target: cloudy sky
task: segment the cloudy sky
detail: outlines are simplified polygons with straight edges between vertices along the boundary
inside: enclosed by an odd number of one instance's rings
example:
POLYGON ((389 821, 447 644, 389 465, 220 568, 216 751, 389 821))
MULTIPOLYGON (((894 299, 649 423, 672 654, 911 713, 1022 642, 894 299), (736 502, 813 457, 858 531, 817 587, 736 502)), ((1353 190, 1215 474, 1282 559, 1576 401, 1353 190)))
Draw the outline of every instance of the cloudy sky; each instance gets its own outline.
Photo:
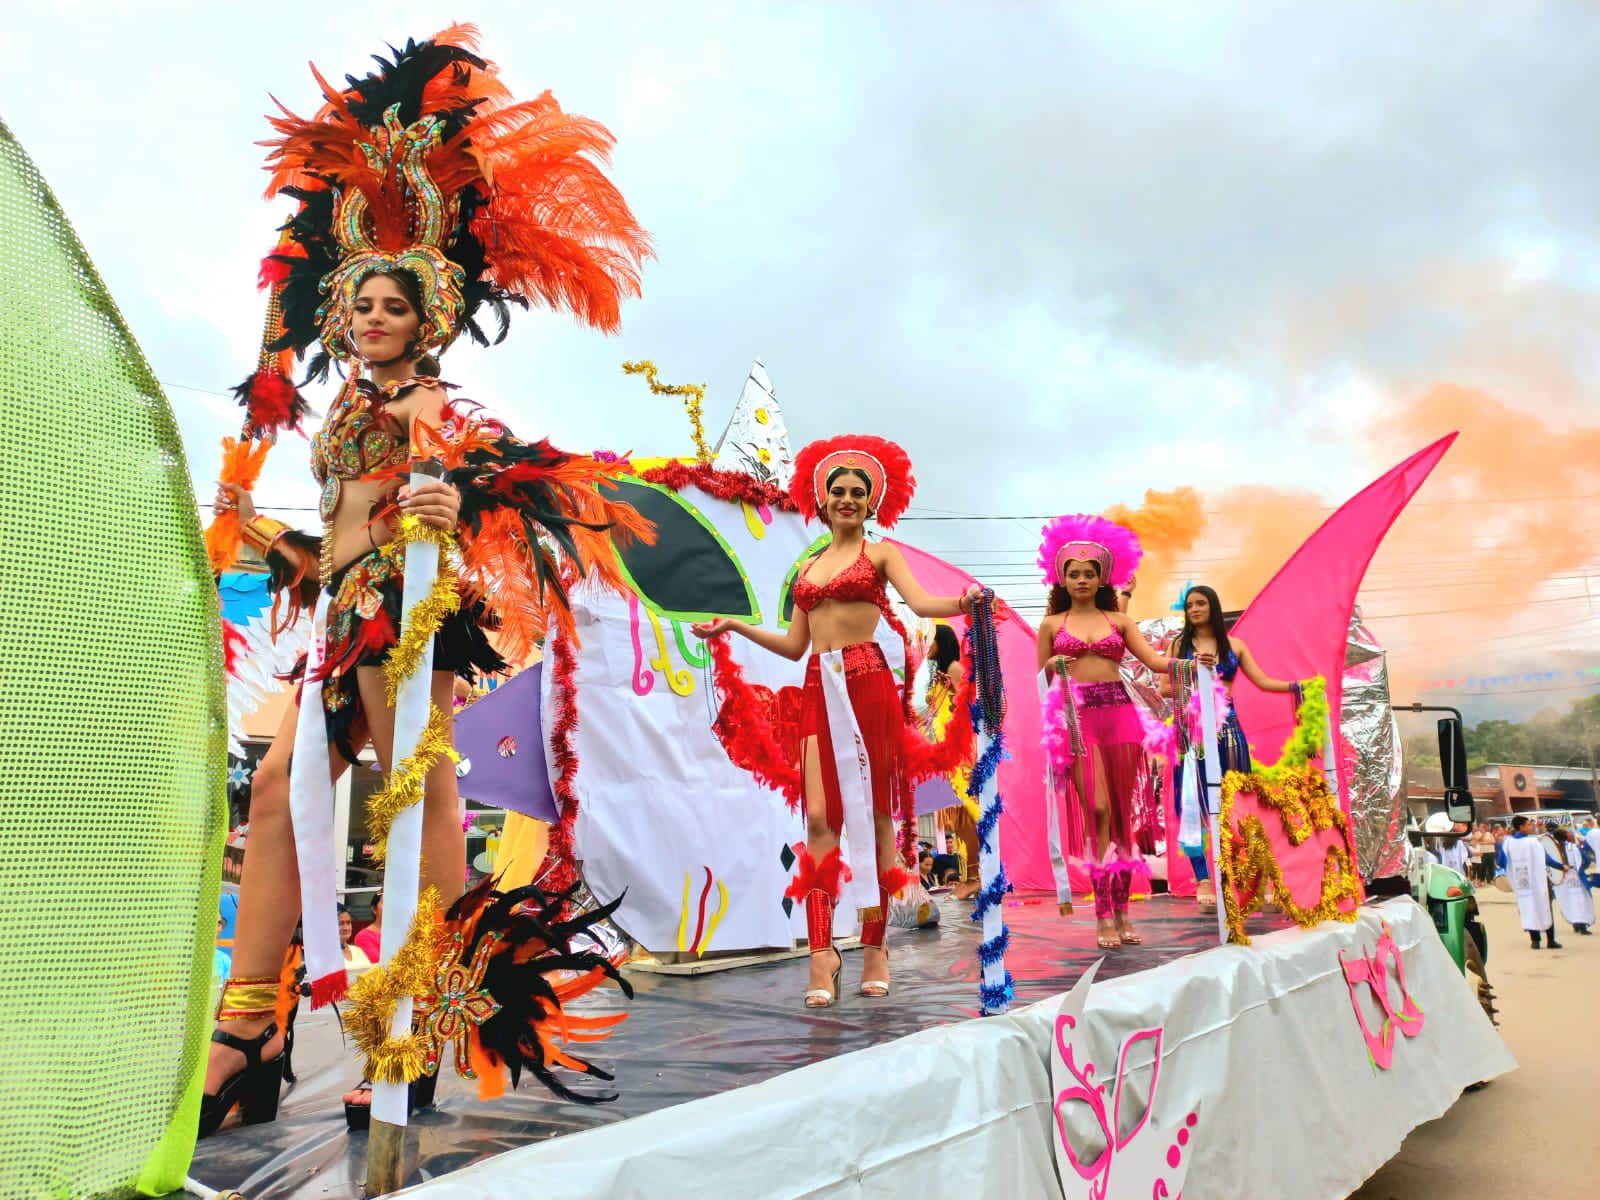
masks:
MULTIPOLYGON (((667 380, 708 382, 707 427, 718 431, 752 357, 765 359, 796 441, 856 428, 902 440, 918 467, 920 516, 1010 517, 1138 503, 1145 489, 1193 485, 1208 497, 1244 483, 1309 492, 1331 505, 1443 428, 1385 423, 1436 383, 1477 389, 1560 434, 1597 423, 1595 321, 1600 314, 1600 119, 1593 101, 1600 14, 1585 4, 595 4, 480 3, 465 11, 432 4, 111 5, 62 0, 6 6, 0 113, 46 174, 169 391, 202 493, 238 414, 224 393, 252 364, 261 315, 253 275, 282 213, 259 198, 268 92, 301 112, 317 105, 307 59, 337 78, 386 44, 469 19, 517 92, 550 88, 567 108, 602 119, 619 138, 613 172, 658 248, 619 337, 603 338, 553 314, 525 316, 496 351, 452 350, 445 373, 516 426, 572 447, 689 452, 682 413, 618 371, 623 358, 654 358, 667 380)), ((1039 521, 907 521, 903 536, 1023 590, 1039 521)), ((286 446, 269 468, 260 498, 285 507, 313 503, 303 461, 286 446)), ((1565 653, 1582 653, 1597 627, 1576 601, 1552 623, 1565 653)), ((1507 496, 1540 487, 1536 463, 1508 463, 1507 496)), ((1374 594, 1369 611, 1405 610, 1374 594)))

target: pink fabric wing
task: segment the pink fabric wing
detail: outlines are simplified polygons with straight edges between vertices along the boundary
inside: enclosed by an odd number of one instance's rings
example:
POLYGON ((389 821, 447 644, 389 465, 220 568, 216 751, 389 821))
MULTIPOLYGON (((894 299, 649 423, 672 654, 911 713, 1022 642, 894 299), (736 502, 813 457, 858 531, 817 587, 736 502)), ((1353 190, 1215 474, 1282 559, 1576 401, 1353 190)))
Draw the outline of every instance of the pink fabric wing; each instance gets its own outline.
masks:
MULTIPOLYGON (((1282 680, 1325 676, 1331 713, 1341 712, 1342 678, 1349 622, 1366 569, 1387 532, 1458 435, 1452 433, 1411 456, 1345 503, 1304 543, 1249 605, 1233 631, 1246 640, 1263 671, 1282 680)), ((1234 701, 1257 763, 1276 763, 1293 728, 1293 708, 1285 696, 1260 692, 1241 673, 1235 683, 1234 701)), ((1340 800, 1348 813, 1348 790, 1340 778, 1340 800)))

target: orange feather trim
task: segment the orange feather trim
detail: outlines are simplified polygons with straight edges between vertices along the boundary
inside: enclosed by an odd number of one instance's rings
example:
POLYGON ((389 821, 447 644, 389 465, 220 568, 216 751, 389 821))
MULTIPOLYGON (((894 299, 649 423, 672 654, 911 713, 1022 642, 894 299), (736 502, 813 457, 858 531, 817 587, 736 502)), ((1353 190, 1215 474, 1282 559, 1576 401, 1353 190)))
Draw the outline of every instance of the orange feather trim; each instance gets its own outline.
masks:
MULTIPOLYGON (((247 491, 253 490, 271 445, 267 440, 244 440, 227 437, 222 439, 223 455, 220 482, 237 485, 247 491)), ((205 532, 205 543, 212 572, 219 573, 226 570, 238 560, 242 544, 242 528, 237 511, 230 509, 215 517, 205 532)))

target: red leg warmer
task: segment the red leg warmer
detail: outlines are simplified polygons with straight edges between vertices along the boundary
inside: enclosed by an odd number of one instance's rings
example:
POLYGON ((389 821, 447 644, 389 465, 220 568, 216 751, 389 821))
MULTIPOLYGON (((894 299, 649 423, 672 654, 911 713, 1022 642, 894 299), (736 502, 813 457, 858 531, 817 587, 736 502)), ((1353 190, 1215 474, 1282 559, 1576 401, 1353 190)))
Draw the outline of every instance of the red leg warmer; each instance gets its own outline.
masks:
POLYGON ((810 951, 814 953, 831 947, 834 904, 833 898, 819 889, 814 889, 805 896, 808 943, 810 951))

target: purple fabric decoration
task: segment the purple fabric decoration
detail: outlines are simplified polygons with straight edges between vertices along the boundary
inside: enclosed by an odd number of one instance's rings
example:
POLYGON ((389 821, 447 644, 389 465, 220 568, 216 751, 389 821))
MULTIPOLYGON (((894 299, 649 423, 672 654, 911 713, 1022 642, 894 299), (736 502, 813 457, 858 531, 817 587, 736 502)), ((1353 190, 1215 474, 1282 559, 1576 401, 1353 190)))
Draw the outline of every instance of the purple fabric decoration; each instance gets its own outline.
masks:
POLYGON ((455 745, 463 760, 458 768, 460 794, 483 805, 519 813, 554 824, 559 817, 548 774, 540 710, 542 663, 524 670, 455 716, 455 745))

